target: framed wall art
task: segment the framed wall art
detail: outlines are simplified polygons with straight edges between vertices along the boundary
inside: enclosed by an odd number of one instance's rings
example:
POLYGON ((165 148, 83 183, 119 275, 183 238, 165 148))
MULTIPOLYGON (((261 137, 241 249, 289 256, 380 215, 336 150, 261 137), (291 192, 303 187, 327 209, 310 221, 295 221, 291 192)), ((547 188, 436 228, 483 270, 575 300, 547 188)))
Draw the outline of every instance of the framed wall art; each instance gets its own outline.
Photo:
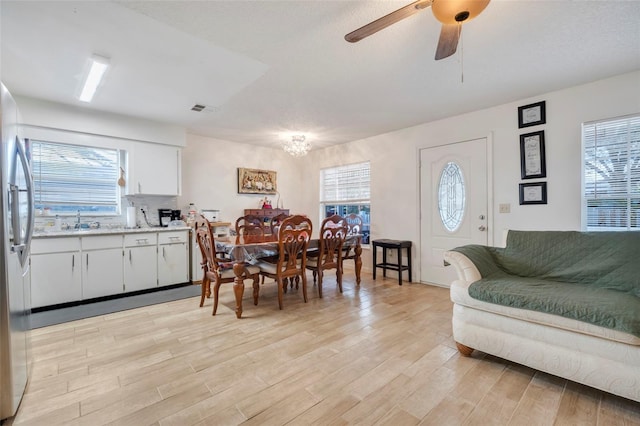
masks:
POLYGON ((524 179, 541 178, 546 177, 545 139, 544 136, 544 131, 539 131, 520 135, 520 148, 521 170, 521 178, 524 179))
POLYGON ((538 204, 547 204, 547 182, 537 182, 535 183, 523 183, 519 184, 519 205, 538 204))
POLYGON ((276 194, 277 188, 277 172, 273 171, 256 169, 238 168, 238 193, 251 194, 276 194))
POLYGON ((535 103, 518 107, 518 127, 523 128, 547 123, 546 122, 545 101, 535 103))

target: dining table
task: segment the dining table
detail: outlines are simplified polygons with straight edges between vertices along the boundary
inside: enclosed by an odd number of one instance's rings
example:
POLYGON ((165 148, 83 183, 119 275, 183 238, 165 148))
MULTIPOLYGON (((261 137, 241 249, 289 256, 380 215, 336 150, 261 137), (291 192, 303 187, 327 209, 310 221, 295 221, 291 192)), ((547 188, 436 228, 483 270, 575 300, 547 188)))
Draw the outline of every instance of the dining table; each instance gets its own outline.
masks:
MULTIPOLYGON (((242 301, 244 293, 244 281, 250 276, 246 272, 246 266, 256 264, 261 258, 277 257, 279 253, 279 243, 276 241, 256 242, 250 243, 240 243, 220 241, 216 241, 216 252, 223 253, 229 258, 229 262, 232 266, 235 277, 233 287, 236 304, 236 315, 238 319, 242 317, 242 301)), ((355 259, 355 266, 356 284, 360 286, 362 264, 361 255, 362 251, 361 240, 362 235, 358 234, 346 236, 344 244, 354 245, 355 259)), ((319 244, 319 239, 311 239, 307 249, 307 253, 311 253, 318 250, 319 244)))

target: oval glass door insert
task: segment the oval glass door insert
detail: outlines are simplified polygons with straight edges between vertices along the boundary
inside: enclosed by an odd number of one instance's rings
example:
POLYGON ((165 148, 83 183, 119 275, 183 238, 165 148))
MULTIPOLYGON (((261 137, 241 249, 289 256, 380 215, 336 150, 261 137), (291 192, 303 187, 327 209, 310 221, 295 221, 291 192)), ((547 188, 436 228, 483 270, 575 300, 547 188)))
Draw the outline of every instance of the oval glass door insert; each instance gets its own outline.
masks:
POLYGON ((455 232, 463 222, 466 195, 464 179, 461 168, 454 162, 448 162, 444 167, 441 174, 438 189, 438 206, 440 217, 445 228, 450 232, 455 232))

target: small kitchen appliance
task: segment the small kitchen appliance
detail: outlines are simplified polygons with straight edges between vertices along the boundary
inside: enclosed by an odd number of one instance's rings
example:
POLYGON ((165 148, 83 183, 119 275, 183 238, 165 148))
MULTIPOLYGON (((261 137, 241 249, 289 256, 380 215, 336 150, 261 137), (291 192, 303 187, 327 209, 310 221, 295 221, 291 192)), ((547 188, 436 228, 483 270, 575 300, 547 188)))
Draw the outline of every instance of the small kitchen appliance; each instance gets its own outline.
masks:
POLYGON ((210 222, 217 222, 219 219, 219 210, 205 209, 203 209, 202 212, 203 216, 210 222))
POLYGON ((171 221, 177 220, 181 220, 181 210, 177 209, 178 210, 173 209, 175 210, 171 210, 171 221))
POLYGON ((167 227, 169 223, 172 219, 172 210, 170 209, 158 209, 158 214, 160 225, 160 226, 165 227, 167 227))

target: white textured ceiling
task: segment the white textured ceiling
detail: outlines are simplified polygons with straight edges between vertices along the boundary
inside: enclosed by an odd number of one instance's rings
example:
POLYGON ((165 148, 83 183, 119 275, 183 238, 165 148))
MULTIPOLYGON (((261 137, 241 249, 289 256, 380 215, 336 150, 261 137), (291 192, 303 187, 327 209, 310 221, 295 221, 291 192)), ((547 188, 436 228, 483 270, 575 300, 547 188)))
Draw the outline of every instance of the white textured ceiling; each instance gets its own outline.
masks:
POLYGON ((342 143, 595 80, 640 69, 640 1, 589 1, 493 0, 479 17, 463 26, 462 45, 457 54, 440 62, 433 59, 440 28, 429 8, 353 45, 344 41, 343 35, 411 1, 115 1, 0 1, 1 28, 1 78, 13 93, 74 105, 85 105, 74 99, 88 58, 93 52, 110 57, 112 66, 94 101, 85 107, 182 125, 192 133, 243 143, 278 146, 282 132, 307 132, 315 148, 342 143), (197 102, 211 107, 209 112, 196 113, 189 109, 197 102))

